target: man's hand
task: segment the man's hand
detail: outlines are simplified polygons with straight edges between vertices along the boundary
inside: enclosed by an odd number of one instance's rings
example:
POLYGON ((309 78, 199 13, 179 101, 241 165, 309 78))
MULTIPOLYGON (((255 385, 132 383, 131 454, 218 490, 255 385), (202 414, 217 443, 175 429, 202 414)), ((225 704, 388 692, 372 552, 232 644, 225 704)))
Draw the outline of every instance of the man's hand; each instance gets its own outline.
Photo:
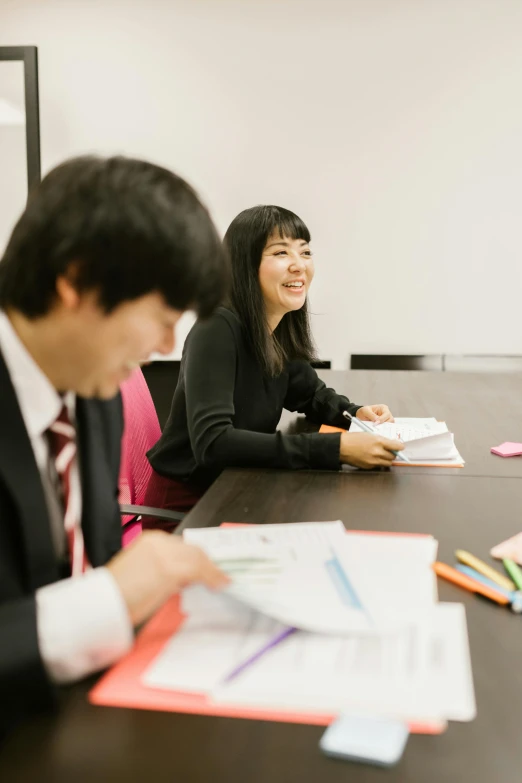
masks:
POLYGON ((144 531, 130 546, 120 552, 109 562, 107 567, 118 584, 127 607, 133 625, 138 625, 145 620, 172 595, 193 583, 201 583, 212 589, 224 588, 229 582, 228 577, 214 565, 204 552, 197 547, 184 543, 180 538, 161 531, 144 531))

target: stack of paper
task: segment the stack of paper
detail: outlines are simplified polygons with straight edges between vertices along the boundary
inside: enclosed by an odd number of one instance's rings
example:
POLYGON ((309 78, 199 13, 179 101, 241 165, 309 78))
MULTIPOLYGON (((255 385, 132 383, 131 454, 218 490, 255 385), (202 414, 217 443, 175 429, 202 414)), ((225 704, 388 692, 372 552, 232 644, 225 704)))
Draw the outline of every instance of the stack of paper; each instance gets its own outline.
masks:
POLYGON ((476 715, 464 610, 461 604, 440 604, 412 619, 411 625, 380 633, 359 633, 341 637, 302 633, 291 636, 229 682, 223 682, 212 690, 213 699, 229 703, 276 707, 283 709, 321 710, 335 712, 350 711, 392 716, 408 721, 471 720, 476 715))
MULTIPOLYGON (((385 423, 378 425, 373 425, 376 433, 390 439, 398 439, 405 443, 405 448, 401 453, 416 465, 429 464, 439 464, 461 466, 464 462, 454 443, 454 436, 448 429, 444 422, 440 422, 433 418, 413 418, 403 417, 396 418, 394 423, 385 423)), ((350 432, 363 431, 359 425, 357 419, 353 419, 350 428, 350 432)))
POLYGON ((432 566, 438 546, 432 537, 344 533, 341 522, 258 526, 184 531, 186 539, 201 546, 234 577, 227 592, 215 595, 198 586, 185 591, 182 607, 188 618, 144 675, 144 683, 152 687, 205 694, 219 702, 297 710, 336 712, 353 709, 394 716, 410 721, 470 720, 475 709, 464 609, 459 605, 438 605, 432 566), (288 633, 289 628, 311 629, 288 633))
MULTIPOLYGON (((284 524, 222 529, 187 529, 184 534, 185 540, 202 548, 218 565, 232 576, 233 580, 227 594, 281 622, 304 630, 326 633, 340 633, 351 630, 362 630, 371 627, 371 620, 362 604, 351 579, 341 565, 339 558, 344 553, 345 529, 341 521, 320 524, 284 524)), ((182 608, 187 611, 185 598, 182 608)))

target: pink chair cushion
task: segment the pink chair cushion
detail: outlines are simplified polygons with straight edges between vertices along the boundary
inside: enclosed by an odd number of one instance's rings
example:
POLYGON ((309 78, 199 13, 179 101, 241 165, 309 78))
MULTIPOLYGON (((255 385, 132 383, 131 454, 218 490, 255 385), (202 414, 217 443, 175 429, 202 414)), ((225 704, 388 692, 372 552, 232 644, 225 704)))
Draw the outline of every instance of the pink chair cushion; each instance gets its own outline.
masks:
MULTIPOLYGON (((152 470, 145 453, 160 439, 161 431, 155 408, 145 379, 141 370, 137 368, 133 373, 121 386, 123 404, 124 426, 119 483, 119 500, 121 504, 142 505, 152 470)), ((138 521, 123 533, 123 545, 125 546, 141 532, 141 525, 138 521)), ((133 516, 123 516, 122 525, 130 521, 133 516)))

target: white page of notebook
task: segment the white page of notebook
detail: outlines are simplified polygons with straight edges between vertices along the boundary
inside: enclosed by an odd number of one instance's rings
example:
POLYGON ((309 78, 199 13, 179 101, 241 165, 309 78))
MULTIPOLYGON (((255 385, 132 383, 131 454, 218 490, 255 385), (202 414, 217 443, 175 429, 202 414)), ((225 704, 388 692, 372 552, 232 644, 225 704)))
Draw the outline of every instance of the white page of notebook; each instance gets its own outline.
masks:
MULTIPOLYGON (((397 418, 394 423, 388 422, 377 425, 372 425, 375 433, 390 439, 398 439, 405 443, 406 447, 403 452, 412 462, 435 460, 443 461, 460 461, 460 456, 455 446, 453 434, 449 432, 445 422, 438 422, 434 419, 397 418)), ((356 418, 350 426, 350 432, 363 431, 356 418)))
POLYGON ((389 438, 400 438, 404 443, 415 440, 419 440, 443 433, 448 433, 448 428, 444 422, 435 422, 432 426, 428 427, 420 426, 415 420, 411 420, 411 423, 403 421, 397 420, 393 423, 387 422, 373 426, 375 431, 389 438))
MULTIPOLYGON (((440 422, 433 417, 422 418, 402 417, 395 417, 396 424, 417 429, 425 433, 425 436, 442 432, 447 432, 448 428, 445 422, 440 422)), ((425 460, 417 456, 411 459, 418 465, 436 463, 439 461, 448 465, 463 466, 464 460, 454 444, 454 435, 452 439, 454 449, 450 458, 444 457, 440 459, 432 457, 425 460)), ((409 448, 411 452, 411 444, 409 448)))

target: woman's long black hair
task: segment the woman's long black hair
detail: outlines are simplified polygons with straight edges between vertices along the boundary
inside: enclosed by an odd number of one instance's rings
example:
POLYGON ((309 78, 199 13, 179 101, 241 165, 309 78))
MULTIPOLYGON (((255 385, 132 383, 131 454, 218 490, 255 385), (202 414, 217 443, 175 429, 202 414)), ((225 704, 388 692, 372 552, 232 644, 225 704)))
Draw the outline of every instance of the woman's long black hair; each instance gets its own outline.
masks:
POLYGON ((264 301, 259 280, 259 270, 263 251, 270 236, 277 233, 282 238, 310 241, 310 232, 302 220, 289 210, 274 205, 261 205, 244 210, 232 221, 224 237, 224 243, 230 257, 232 280, 228 304, 240 319, 252 351, 266 374, 273 377, 281 373, 286 362, 297 359, 312 360, 316 354, 310 328, 307 300, 300 310, 288 312, 282 319, 273 333, 269 329, 264 301))

